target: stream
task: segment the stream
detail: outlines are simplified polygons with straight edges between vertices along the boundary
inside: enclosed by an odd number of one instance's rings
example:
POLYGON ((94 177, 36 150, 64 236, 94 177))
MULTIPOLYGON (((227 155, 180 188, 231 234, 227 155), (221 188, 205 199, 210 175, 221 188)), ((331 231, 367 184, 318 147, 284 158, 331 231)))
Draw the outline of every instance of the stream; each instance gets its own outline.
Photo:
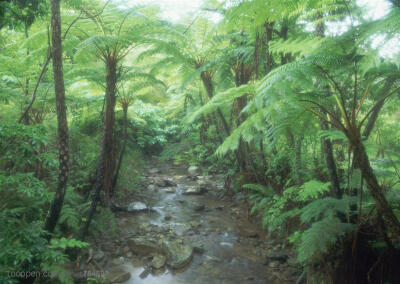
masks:
POLYGON ((148 186, 135 201, 126 201, 132 212, 118 212, 117 217, 117 236, 107 242, 99 242, 93 256, 98 267, 107 272, 107 277, 112 283, 151 284, 204 283, 295 283, 299 273, 298 267, 291 263, 292 254, 272 240, 269 240, 263 229, 247 220, 244 206, 242 200, 224 196, 222 176, 204 176, 188 173, 187 168, 170 165, 147 165, 144 174, 148 186), (172 256, 168 253, 172 250, 172 256))

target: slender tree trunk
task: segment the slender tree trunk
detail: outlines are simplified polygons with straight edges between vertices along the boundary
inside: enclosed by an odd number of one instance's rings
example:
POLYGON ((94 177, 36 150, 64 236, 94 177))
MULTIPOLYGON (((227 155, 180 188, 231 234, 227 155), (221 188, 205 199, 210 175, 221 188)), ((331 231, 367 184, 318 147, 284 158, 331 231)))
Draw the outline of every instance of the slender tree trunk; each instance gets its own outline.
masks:
MULTIPOLYGON (((98 203, 100 199, 100 193, 103 187, 104 173, 104 165, 103 161, 104 157, 104 148, 102 148, 102 150, 99 161, 99 166, 96 173, 96 181, 94 185, 95 186, 95 190, 92 199, 91 205, 88 212, 86 217, 86 221, 82 224, 78 232, 78 236, 77 236, 79 240, 84 240, 87 236, 90 224, 96 210, 98 203)), ((71 251, 75 251, 77 250, 73 250, 71 251)))
MULTIPOLYGON (((209 98, 210 99, 213 97, 214 93, 214 88, 212 84, 211 77, 206 75, 208 74, 206 72, 202 72, 200 76, 204 86, 206 90, 207 95, 209 98)), ((227 122, 220 108, 217 108, 217 114, 222 123, 226 136, 229 136, 230 134, 230 130, 227 122)))
POLYGON ((302 164, 303 166, 302 159, 302 145, 304 137, 304 136, 302 133, 295 142, 295 170, 296 178, 297 182, 299 185, 303 183, 303 173, 302 164))
POLYGON ((101 152, 98 167, 96 173, 95 191, 92 199, 91 206, 86 217, 86 221, 82 224, 78 233, 78 238, 84 240, 88 232, 90 224, 96 210, 100 197, 100 192, 104 187, 106 206, 110 206, 110 195, 112 184, 114 165, 115 162, 113 153, 114 149, 114 137, 113 136, 115 120, 115 115, 114 111, 116 98, 115 97, 116 92, 117 70, 117 59, 110 53, 106 61, 106 67, 107 73, 106 82, 107 84, 105 97, 105 111, 103 135, 101 152))
MULTIPOLYGON (((326 164, 328 170, 329 176, 329 178, 331 182, 331 186, 333 193, 336 197, 337 198, 341 198, 342 196, 342 191, 340 187, 340 183, 337 171, 336 163, 334 158, 332 142, 328 139, 324 138, 322 138, 322 146, 326 164)), ((328 130, 329 128, 326 122, 325 121, 321 121, 321 129, 324 130, 328 130)))
POLYGON ((104 148, 104 183, 105 201, 107 208, 110 204, 110 194, 112 187, 112 183, 115 166, 114 149, 114 136, 115 114, 116 91, 117 73, 117 61, 113 54, 110 54, 107 59, 106 64, 107 71, 106 84, 107 84, 106 91, 106 108, 105 112, 103 148, 104 148))
POLYGON ((61 31, 60 0, 52 0, 51 5, 52 19, 51 17, 52 40, 52 47, 53 69, 55 89, 56 104, 58 127, 59 160, 59 172, 57 190, 54 198, 51 204, 48 215, 45 222, 45 229, 51 234, 53 232, 58 220, 61 211, 66 190, 69 173, 69 157, 68 134, 68 126, 65 101, 65 92, 63 75, 62 56, 61 31))
POLYGON ((385 197, 382 187, 379 185, 378 180, 372 168, 364 145, 361 140, 361 135, 358 134, 353 137, 349 137, 349 139, 353 149, 353 153, 356 161, 356 166, 360 168, 363 179, 365 180, 367 184, 371 194, 375 202, 377 214, 381 216, 389 229, 398 236, 400 235, 400 223, 389 204, 385 197))
MULTIPOLYGON (((332 142, 328 139, 322 137, 322 146, 325 159, 331 183, 332 190, 334 194, 337 198, 342 198, 342 191, 340 187, 340 183, 337 171, 336 163, 334 158, 332 142)), ((324 37, 325 30, 325 26, 323 22, 320 22, 316 27, 316 33, 317 37, 324 37)), ((328 130, 329 128, 328 124, 321 120, 321 130, 328 130)), ((321 19, 323 15, 317 14, 315 19, 321 19)))
POLYGON ((117 184, 119 174, 126 148, 128 137, 127 137, 128 117, 127 118, 128 110, 128 104, 124 103, 122 106, 123 110, 123 142, 120 153, 119 160, 118 160, 115 174, 113 178, 113 182, 112 187, 110 194, 110 198, 114 195, 116 186, 117 184))

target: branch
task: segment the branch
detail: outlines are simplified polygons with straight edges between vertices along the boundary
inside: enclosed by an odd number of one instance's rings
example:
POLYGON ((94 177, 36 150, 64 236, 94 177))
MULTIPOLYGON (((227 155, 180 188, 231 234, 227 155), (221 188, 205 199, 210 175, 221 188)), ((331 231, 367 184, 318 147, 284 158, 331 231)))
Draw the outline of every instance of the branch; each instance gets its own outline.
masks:
POLYGON ((378 107, 378 105, 382 103, 388 98, 394 94, 399 90, 400 90, 400 86, 393 90, 393 91, 386 95, 382 98, 372 107, 361 121, 358 127, 358 129, 361 129, 362 126, 365 121, 368 117, 373 111, 374 109, 378 107))
MULTIPOLYGON (((44 77, 47 71, 47 67, 52 57, 51 53, 50 40, 50 36, 48 33, 48 37, 49 49, 47 58, 43 66, 41 72, 35 86, 32 96, 32 98, 29 104, 21 116, 18 122, 19 123, 21 123, 22 119, 27 115, 30 110, 36 99, 38 88, 44 77)), ((63 39, 65 39, 73 25, 79 20, 82 14, 82 10, 81 12, 70 24, 65 32, 63 36, 63 39)))

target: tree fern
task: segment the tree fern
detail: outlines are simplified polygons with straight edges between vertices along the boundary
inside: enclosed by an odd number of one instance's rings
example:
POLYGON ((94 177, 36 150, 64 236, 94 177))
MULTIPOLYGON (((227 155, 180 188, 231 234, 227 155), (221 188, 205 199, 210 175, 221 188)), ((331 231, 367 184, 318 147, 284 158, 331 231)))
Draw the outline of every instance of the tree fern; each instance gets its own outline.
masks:
POLYGON ((321 260, 328 251, 335 245, 337 241, 347 233, 352 231, 355 229, 355 225, 341 222, 337 217, 330 216, 312 224, 310 228, 303 232, 301 238, 301 242, 298 248, 298 259, 300 262, 315 263, 321 260))

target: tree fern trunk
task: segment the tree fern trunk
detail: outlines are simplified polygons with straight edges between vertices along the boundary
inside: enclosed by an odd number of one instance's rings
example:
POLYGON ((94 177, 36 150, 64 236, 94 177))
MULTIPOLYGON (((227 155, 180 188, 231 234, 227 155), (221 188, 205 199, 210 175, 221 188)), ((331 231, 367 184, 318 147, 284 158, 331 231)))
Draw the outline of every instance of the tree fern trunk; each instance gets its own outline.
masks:
POLYGON ((127 103, 122 105, 123 111, 123 142, 120 153, 119 160, 118 160, 115 174, 113 178, 112 189, 111 187, 110 197, 114 196, 116 186, 117 184, 119 174, 126 148, 128 138, 127 135, 128 119, 127 115, 128 111, 128 107, 127 103))
POLYGON ((378 180, 371 166, 365 147, 362 142, 360 135, 353 137, 349 137, 353 149, 353 153, 356 161, 356 165, 360 168, 363 179, 365 180, 367 184, 371 194, 375 202, 377 213, 382 217, 386 224, 389 229, 398 236, 400 235, 400 223, 389 204, 385 197, 382 187, 379 185, 378 180))
MULTIPOLYGON (((206 72, 202 72, 200 76, 204 86, 206 90, 207 95, 209 98, 210 99, 213 97, 214 93, 214 86, 213 88, 211 77, 206 72)), ((217 114, 223 126, 226 136, 229 136, 230 134, 230 129, 228 124, 220 108, 217 108, 217 114)))
POLYGON ((115 112, 116 93, 117 71, 117 60, 114 56, 114 54, 110 53, 107 58, 106 65, 107 72, 106 81, 106 105, 104 125, 103 139, 104 159, 104 183, 105 201, 107 208, 110 204, 110 194, 112 187, 112 183, 115 166, 114 149, 114 138, 115 112))
POLYGON ((65 102, 65 92, 63 75, 62 56, 61 31, 60 0, 51 0, 51 7, 52 16, 51 20, 52 40, 52 47, 53 69, 55 89, 56 104, 58 128, 59 160, 59 170, 58 183, 56 193, 49 210, 45 223, 45 229, 51 234, 54 230, 56 225, 61 211, 66 190, 69 173, 69 158, 68 135, 68 125, 65 102))
MULTIPOLYGON (((341 198, 342 196, 342 191, 340 187, 340 183, 337 171, 336 163, 334 158, 332 142, 328 139, 322 138, 322 146, 325 160, 333 193, 337 198, 341 198)), ((321 129, 324 130, 328 130, 328 126, 326 122, 322 121, 321 122, 321 129)))

